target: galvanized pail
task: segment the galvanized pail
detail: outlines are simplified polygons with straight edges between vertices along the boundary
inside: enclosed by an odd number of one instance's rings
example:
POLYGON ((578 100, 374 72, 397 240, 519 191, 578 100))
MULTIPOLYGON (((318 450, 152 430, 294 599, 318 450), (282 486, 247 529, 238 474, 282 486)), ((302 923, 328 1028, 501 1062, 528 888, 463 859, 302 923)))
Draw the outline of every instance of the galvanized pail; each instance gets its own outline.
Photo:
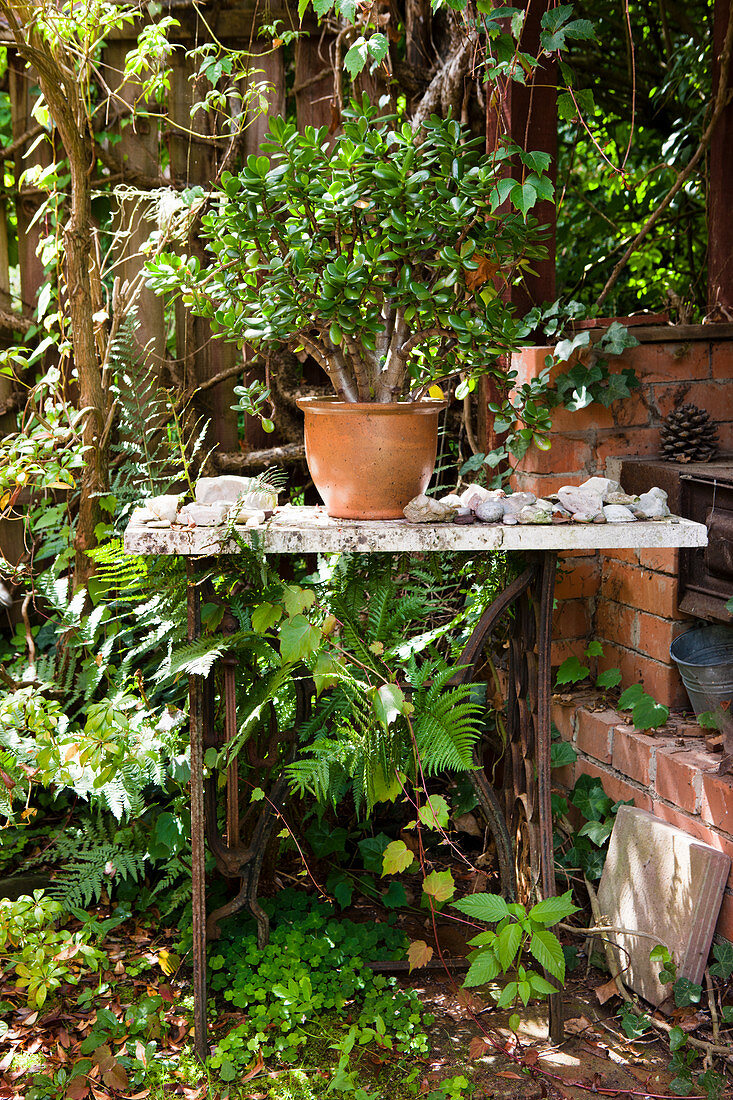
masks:
POLYGON ((725 625, 710 625, 689 630, 674 640, 670 648, 670 656, 677 666, 696 716, 706 713, 712 715, 709 724, 723 732, 725 752, 733 752, 733 627, 725 625))

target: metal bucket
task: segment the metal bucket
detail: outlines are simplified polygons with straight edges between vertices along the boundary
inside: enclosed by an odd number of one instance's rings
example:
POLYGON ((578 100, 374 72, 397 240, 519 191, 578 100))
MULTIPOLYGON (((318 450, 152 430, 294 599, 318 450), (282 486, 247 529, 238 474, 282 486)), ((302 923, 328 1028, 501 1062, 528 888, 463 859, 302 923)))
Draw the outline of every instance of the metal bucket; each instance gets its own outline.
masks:
POLYGON ((733 751, 733 716, 731 712, 733 700, 733 627, 722 625, 695 628, 684 633, 674 640, 670 648, 670 656, 677 666, 696 715, 710 714, 710 725, 724 733, 725 752, 733 751))

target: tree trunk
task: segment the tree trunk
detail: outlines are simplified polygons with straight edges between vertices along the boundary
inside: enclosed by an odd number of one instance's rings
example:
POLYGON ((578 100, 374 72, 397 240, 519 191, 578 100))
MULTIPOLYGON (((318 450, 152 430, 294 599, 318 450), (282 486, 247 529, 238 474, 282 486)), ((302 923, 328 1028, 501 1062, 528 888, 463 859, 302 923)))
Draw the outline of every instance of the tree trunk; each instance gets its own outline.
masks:
POLYGON ((21 56, 35 67, 40 87, 67 157, 71 184, 69 219, 63 233, 65 252, 65 272, 74 366, 78 377, 80 406, 84 411, 82 439, 85 448, 75 542, 74 589, 84 586, 95 569, 87 552, 96 545, 95 529, 101 518, 100 498, 109 488, 108 450, 104 438, 106 403, 101 374, 104 333, 95 333, 94 313, 102 306, 102 293, 94 246, 90 180, 95 161, 89 120, 74 57, 61 46, 35 29, 37 11, 33 5, 4 3, 0 1, 0 11, 8 21, 21 56))

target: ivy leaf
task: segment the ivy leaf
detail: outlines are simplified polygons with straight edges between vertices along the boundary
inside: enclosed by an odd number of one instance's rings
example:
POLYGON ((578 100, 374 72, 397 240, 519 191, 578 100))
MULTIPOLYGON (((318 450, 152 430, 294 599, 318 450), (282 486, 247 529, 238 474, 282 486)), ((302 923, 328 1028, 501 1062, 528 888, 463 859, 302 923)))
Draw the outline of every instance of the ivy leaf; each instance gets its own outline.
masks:
POLYGON ((524 216, 525 220, 528 213, 536 203, 537 199, 537 191, 532 183, 526 182, 523 184, 517 184, 512 188, 511 195, 511 200, 514 205, 524 216))
POLYGON ((530 940, 529 951, 545 970, 552 976, 563 982, 565 975, 565 960, 562 948, 556 936, 550 931, 538 929, 533 934, 530 940))
POLYGON ((279 632, 280 652, 282 662, 286 664, 299 662, 314 653, 318 648, 321 641, 321 632, 302 615, 297 615, 282 625, 279 632))
POLYGON ((618 706, 620 710, 631 710, 645 693, 642 685, 637 683, 626 689, 621 695, 619 699, 618 706))
POLYGON ((585 776, 579 779, 571 795, 570 801, 582 814, 588 820, 602 821, 610 814, 613 804, 611 800, 605 793, 600 780, 585 776))
POLYGON ((584 680, 590 673, 590 669, 581 663, 577 656, 573 655, 565 660, 558 669, 556 676, 556 687, 568 683, 574 683, 584 680))
POLYGON ((321 695, 323 691, 335 686, 338 682, 343 671, 342 667, 337 663, 329 653, 324 652, 320 652, 317 657, 315 666, 312 673, 314 683, 317 697, 321 695))
POLYGON ((392 881, 382 897, 382 902, 387 908, 394 909, 399 908, 407 904, 407 895, 404 887, 400 882, 392 881))
POLYGON ((365 870, 381 874, 384 853, 390 842, 387 836, 383 833, 379 833, 376 837, 367 837, 357 842, 362 859, 363 866, 365 870))
POLYGON ((559 768, 574 763, 578 758, 576 751, 569 742, 563 740, 553 742, 551 746, 551 755, 550 760, 552 768, 559 768))
POLYGON ((480 952, 473 960, 470 966, 464 982, 464 986, 471 987, 482 985, 495 979, 500 971, 500 965, 493 951, 487 949, 480 952))
POLYGON ((352 77, 358 75, 365 67, 368 57, 369 51, 367 42, 363 36, 359 36, 355 41, 347 52, 344 58, 344 66, 352 77))
POLYGON ((434 951, 424 940, 411 941, 407 954, 409 965, 409 971, 423 967, 432 959, 434 951))
POLYGON ((733 944, 726 942, 713 945, 713 954, 716 960, 710 967, 710 971, 711 975, 719 977, 726 981, 733 973, 733 944))
POLYGON ((311 590, 289 585, 285 589, 283 597, 283 603, 287 614, 291 618, 299 615, 314 604, 315 600, 315 593, 311 590))
POLYGON ((580 836, 588 836, 591 841, 599 847, 603 846, 608 838, 611 834, 613 827, 613 820, 609 819, 605 821, 589 821, 580 829, 580 836))
POLYGON ((660 728, 666 724, 670 713, 669 708, 656 702, 652 697, 645 693, 632 710, 632 720, 635 727, 641 731, 660 728))
POLYGON ((455 886, 451 870, 447 870, 442 872, 432 871, 425 879, 423 883, 423 889, 424 893, 432 897, 436 902, 441 903, 447 901, 455 893, 455 886))
POLYGON ((406 870, 412 863, 414 859, 414 855, 402 840, 397 840, 390 842, 384 851, 381 874, 382 877, 389 874, 397 874, 406 870))
POLYGON ((603 656, 603 646, 598 640, 592 640, 588 645, 585 651, 585 654, 590 657, 597 656, 603 656))
POLYGON ((448 804, 443 796, 437 795, 432 795, 427 798, 426 803, 420 807, 418 814, 418 818, 421 823, 432 829, 445 828, 448 826, 449 816, 449 809, 448 804))
POLYGON ((680 977, 675 982, 673 988, 675 1004, 680 1008, 699 1003, 702 992, 702 987, 694 983, 688 978, 684 977, 680 977))
POLYGON ((489 923, 497 923, 509 915, 507 904, 501 895, 485 893, 477 893, 460 899, 453 903, 453 907, 474 918, 489 923))
POLYGON ((251 619, 252 629, 257 633, 262 634, 276 624, 282 616, 282 609, 279 607, 268 602, 264 602, 253 609, 251 619))
POLYGON ((616 686, 621 682, 622 676, 621 672, 619 668, 611 668, 600 673, 596 680, 596 686, 602 689, 608 689, 616 686))
POLYGON ((376 63, 380 63, 387 54, 389 42, 386 36, 382 33, 373 33, 368 40, 367 44, 368 50, 376 63))

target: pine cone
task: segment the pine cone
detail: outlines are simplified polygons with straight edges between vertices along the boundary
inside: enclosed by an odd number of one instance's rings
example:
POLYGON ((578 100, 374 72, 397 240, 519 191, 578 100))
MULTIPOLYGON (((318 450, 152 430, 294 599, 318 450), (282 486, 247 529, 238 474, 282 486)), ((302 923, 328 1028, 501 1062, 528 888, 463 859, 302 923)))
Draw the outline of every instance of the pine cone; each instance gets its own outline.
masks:
POLYGON ((717 455, 719 446, 716 426, 707 412, 690 403, 686 403, 679 406, 670 413, 662 426, 660 433, 661 444, 660 448, 661 456, 665 460, 680 463, 709 461, 717 455))

